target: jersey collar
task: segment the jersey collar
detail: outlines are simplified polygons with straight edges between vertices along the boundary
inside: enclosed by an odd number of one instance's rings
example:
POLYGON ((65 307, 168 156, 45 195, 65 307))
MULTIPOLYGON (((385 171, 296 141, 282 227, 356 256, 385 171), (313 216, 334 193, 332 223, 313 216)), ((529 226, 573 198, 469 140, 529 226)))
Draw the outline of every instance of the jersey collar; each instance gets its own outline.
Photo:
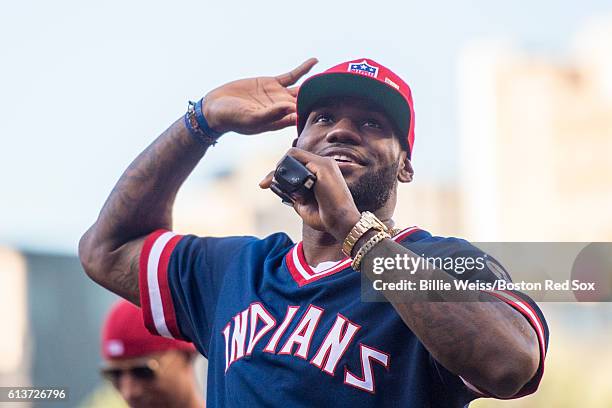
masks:
MULTIPOLYGON (((316 273, 305 260, 303 249, 303 242, 301 241, 292 247, 286 255, 285 260, 289 271, 292 277, 300 287, 328 276, 330 276, 350 267, 353 259, 348 257, 337 262, 328 268, 320 272, 316 273)), ((400 231, 391 239, 397 242, 401 242, 414 233, 421 230, 417 227, 413 226, 400 231)))

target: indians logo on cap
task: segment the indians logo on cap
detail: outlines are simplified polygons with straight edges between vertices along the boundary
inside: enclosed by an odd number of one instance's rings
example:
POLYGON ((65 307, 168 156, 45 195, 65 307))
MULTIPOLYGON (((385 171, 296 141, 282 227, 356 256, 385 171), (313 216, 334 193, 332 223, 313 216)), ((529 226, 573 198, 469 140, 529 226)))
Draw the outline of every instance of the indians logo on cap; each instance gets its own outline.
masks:
POLYGON ((379 68, 368 64, 365 59, 364 61, 349 63, 348 66, 348 71, 369 76, 376 78, 378 74, 379 68))

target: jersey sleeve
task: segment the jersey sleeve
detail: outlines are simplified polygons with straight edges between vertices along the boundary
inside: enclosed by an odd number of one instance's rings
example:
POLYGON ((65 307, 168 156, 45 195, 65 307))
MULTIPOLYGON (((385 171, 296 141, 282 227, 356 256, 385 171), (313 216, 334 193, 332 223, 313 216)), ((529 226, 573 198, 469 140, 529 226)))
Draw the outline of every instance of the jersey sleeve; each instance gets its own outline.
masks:
MULTIPOLYGON (((530 381, 514 395, 505 399, 516 399, 534 393, 537 389, 543 375, 545 359, 548 347, 549 331, 547 323, 543 313, 536 303, 527 295, 518 291, 483 290, 482 291, 507 304, 521 314, 529 323, 537 336, 540 358, 538 369, 530 381)), ((455 246, 454 256, 466 259, 481 259, 483 262, 475 262, 473 267, 463 270, 461 274, 454 273, 458 279, 465 279, 471 281, 479 281, 492 282, 500 280, 512 281, 511 276, 506 270, 496 259, 464 240, 450 238, 455 246)), ((467 387, 479 397, 488 397, 499 398, 488 393, 465 381, 467 387)))
MULTIPOLYGON (((511 276, 500 263, 491 256, 464 240, 455 238, 448 238, 430 237, 427 245, 420 246, 418 242, 412 244, 401 242, 405 246, 421 255, 446 259, 451 258, 460 262, 444 263, 448 265, 454 265, 456 269, 441 268, 457 279, 475 282, 492 282, 499 279, 511 281, 511 276), (421 248, 429 248, 428 253, 422 253, 417 250, 421 248), (468 263, 467 259, 475 260, 468 263)), ((505 303, 521 314, 529 323, 537 336, 539 348, 540 360, 537 371, 529 382, 513 396, 503 399, 513 399, 528 395, 536 391, 543 375, 545 359, 548 347, 549 332, 545 317, 538 305, 527 295, 518 291, 502 291, 484 290, 482 291, 505 303)), ((499 398, 484 391, 471 384, 460 377, 461 383, 452 378, 453 375, 433 359, 434 371, 438 376, 441 383, 450 386, 449 392, 456 393, 464 386, 476 397, 486 397, 499 398)))
MULTIPOLYGON (((538 369, 530 381, 516 394, 506 399, 510 399, 519 398, 534 393, 538 388, 544 372, 544 364, 548 348, 549 336, 549 331, 547 323, 541 310, 535 302, 528 296, 518 291, 484 291, 502 301, 517 310, 530 324, 536 333, 538 340, 540 359, 538 369)), ((487 393, 470 384, 465 384, 480 397, 493 397, 498 398, 487 393)))
POLYGON ((201 353, 207 356, 215 307, 221 285, 228 268, 229 261, 249 243, 257 239, 253 237, 202 238, 191 235, 178 235, 168 230, 158 230, 148 236, 145 240, 140 257, 140 301, 145 325, 152 334, 193 342, 201 353))

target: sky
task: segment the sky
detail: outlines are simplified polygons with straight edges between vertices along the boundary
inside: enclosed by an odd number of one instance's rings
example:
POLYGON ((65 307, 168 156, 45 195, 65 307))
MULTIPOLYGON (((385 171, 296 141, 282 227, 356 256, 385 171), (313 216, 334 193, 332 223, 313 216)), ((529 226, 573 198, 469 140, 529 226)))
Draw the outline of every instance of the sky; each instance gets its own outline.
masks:
MULTIPOLYGON (((77 240, 96 217, 110 190, 129 162, 186 109, 187 99, 195 100, 225 82, 244 77, 280 74, 313 55, 321 60, 312 72, 318 72, 345 60, 368 57, 381 62, 403 77, 412 86, 416 113, 416 141, 413 162, 419 178, 436 182, 454 183, 458 164, 455 155, 458 133, 456 81, 457 60, 463 48, 471 42, 491 39, 509 41, 528 52, 563 59, 573 35, 589 18, 612 11, 611 2, 601 0, 565 1, 406 1, 312 1, 305 3, 272 2, 110 1, 101 2, 28 0, 2 3, 0 13, 0 244, 31 250, 76 254, 77 240)), ((226 134, 195 171, 187 185, 204 186, 211 175, 231 168, 249 155, 260 154, 278 143, 289 145, 296 130, 288 129, 272 134, 253 136, 226 134)))

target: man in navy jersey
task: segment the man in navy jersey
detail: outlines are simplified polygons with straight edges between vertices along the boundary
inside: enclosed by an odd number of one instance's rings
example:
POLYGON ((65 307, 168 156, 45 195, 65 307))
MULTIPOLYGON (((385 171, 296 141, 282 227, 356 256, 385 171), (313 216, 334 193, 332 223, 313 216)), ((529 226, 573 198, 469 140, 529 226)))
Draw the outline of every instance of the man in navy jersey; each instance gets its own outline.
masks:
MULTIPOLYGON (((414 110, 410 88, 400 77, 370 58, 346 62, 307 79, 299 88, 293 85, 317 63, 313 58, 284 75, 237 80, 211 91, 137 157, 119 180, 94 225, 83 236, 79 246, 80 258, 88 275, 101 285, 142 307, 145 323, 152 333, 193 342, 209 361, 207 406, 365 407, 384 406, 433 407, 463 407, 477 397, 514 398, 535 392, 542 375, 548 339, 546 322, 536 303, 521 293, 506 291, 450 292, 433 287, 422 291, 386 291, 386 302, 366 302, 361 299, 362 276, 373 281, 381 277, 373 268, 379 259, 440 259, 456 261, 433 268, 421 266, 407 275, 399 263, 387 265, 384 276, 440 282, 468 281, 485 282, 507 277, 502 267, 463 239, 435 237, 420 228, 397 228, 392 219, 396 204, 398 182, 411 182, 413 174, 411 160, 414 144, 414 110), (282 231, 262 239, 246 236, 218 238, 175 235, 172 231, 172 205, 179 187, 221 134, 230 131, 245 134, 256 134, 297 124, 298 136, 287 153, 303 164, 316 176, 312 195, 294 195, 294 209, 303 221, 302 241, 296 244, 282 231), (469 258, 485 260, 466 269, 459 261, 469 258)), ((261 188, 269 188, 274 180, 271 173, 260 182, 261 188)))

